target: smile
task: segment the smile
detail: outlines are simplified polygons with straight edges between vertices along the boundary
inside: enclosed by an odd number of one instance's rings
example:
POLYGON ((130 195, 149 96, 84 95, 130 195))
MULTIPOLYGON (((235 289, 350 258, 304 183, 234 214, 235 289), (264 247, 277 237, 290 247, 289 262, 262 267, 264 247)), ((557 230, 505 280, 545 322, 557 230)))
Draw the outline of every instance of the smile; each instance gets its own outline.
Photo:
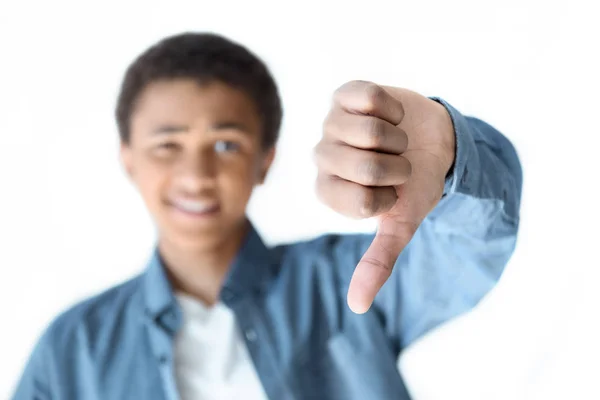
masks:
POLYGON ((205 216, 213 214, 219 211, 220 207, 216 201, 201 201, 182 199, 175 199, 177 200, 170 201, 170 205, 178 211, 186 214, 192 216, 205 216))

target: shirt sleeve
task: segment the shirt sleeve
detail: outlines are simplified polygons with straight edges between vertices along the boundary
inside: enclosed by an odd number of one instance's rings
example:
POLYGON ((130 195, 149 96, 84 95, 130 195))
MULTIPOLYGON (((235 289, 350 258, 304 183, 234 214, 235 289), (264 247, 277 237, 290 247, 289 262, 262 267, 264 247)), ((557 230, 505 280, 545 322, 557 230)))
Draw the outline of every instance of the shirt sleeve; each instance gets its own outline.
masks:
MULTIPOLYGON (((456 137, 456 154, 454 166, 446 179, 443 198, 422 223, 412 240, 399 257, 391 276, 378 294, 372 307, 374 312, 380 313, 392 345, 399 351, 435 327, 471 309, 494 287, 514 250, 519 222, 519 212, 522 183, 522 170, 516 151, 508 139, 490 125, 478 119, 464 116, 442 99, 433 98, 446 108, 452 120, 456 137)), ((344 246, 349 253, 354 252, 354 261, 358 261, 371 243, 373 236, 350 236, 344 246)), ((351 274, 346 277, 348 283, 351 274)))
POLYGON ((13 394, 12 400, 50 400, 52 397, 50 393, 47 376, 48 372, 48 355, 47 334, 44 334, 35 346, 27 362, 20 378, 17 384, 13 394))

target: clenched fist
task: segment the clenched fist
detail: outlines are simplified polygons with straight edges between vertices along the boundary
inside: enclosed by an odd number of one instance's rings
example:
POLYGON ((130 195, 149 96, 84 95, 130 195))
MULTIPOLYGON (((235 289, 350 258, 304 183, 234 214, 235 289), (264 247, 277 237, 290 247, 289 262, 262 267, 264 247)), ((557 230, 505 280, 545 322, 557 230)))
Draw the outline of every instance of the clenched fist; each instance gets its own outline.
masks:
POLYGON ((315 159, 318 167, 317 190, 320 199, 335 211, 353 218, 378 217, 378 228, 375 238, 355 269, 348 293, 348 305, 355 313, 364 313, 369 309, 377 293, 389 277, 399 255, 412 238, 420 224, 442 197, 445 179, 454 162, 455 152, 455 137, 451 119, 445 108, 437 102, 405 89, 379 86, 370 82, 354 81, 341 86, 335 93, 332 108, 325 121, 323 137, 315 149, 315 159))

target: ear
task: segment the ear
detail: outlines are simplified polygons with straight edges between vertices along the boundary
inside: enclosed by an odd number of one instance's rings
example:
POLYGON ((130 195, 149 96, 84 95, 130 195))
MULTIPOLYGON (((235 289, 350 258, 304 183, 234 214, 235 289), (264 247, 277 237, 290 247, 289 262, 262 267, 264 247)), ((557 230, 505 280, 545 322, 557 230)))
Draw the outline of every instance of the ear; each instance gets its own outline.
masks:
POLYGON ((120 160, 123 167, 129 179, 133 179, 133 169, 132 154, 131 149, 129 145, 121 141, 120 148, 120 160))
POLYGON ((263 184, 265 180, 273 162, 276 154, 275 146, 272 147, 265 151, 259 173, 258 182, 259 186, 263 184))

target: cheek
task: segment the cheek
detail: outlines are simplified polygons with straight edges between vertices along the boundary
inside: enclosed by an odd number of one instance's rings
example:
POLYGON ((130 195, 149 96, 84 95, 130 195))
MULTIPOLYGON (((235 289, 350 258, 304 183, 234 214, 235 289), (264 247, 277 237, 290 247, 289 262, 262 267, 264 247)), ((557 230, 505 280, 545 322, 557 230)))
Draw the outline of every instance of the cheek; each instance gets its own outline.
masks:
POLYGON ((161 191, 168 180, 169 171, 152 163, 138 163, 138 167, 134 175, 134 180, 137 187, 144 200, 148 204, 149 208, 161 202, 161 191))
POLYGON ((224 168, 220 172, 220 184, 222 191, 227 193, 228 195, 244 201, 248 198, 257 182, 258 175, 257 170, 249 163, 241 163, 238 165, 230 165, 224 168))

